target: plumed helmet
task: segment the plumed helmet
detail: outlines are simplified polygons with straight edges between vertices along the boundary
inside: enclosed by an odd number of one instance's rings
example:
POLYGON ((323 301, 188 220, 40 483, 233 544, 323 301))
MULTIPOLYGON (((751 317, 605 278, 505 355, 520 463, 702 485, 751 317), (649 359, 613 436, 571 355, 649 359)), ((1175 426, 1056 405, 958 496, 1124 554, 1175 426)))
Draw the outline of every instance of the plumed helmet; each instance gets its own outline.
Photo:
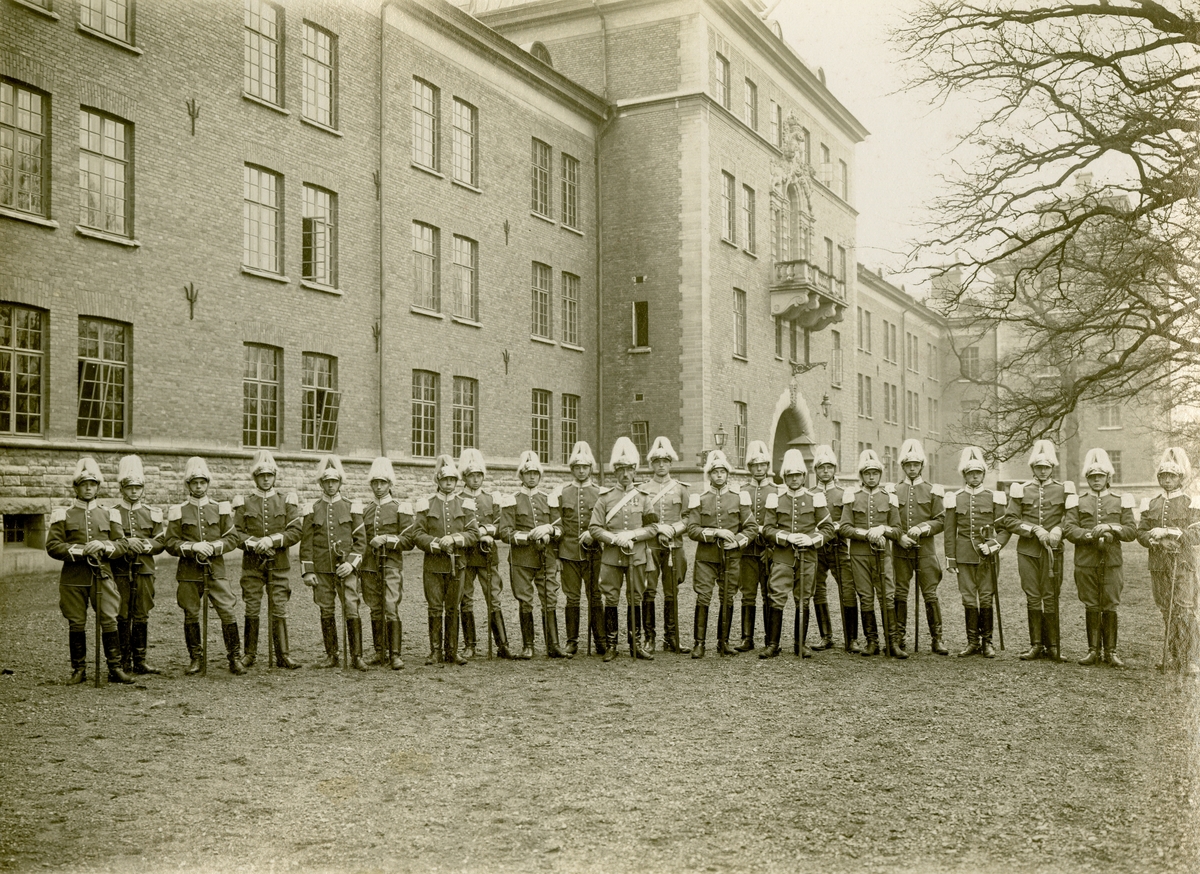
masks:
POLYGON ((969 446, 964 448, 960 456, 959 469, 960 474, 964 474, 970 471, 977 471, 986 473, 987 469, 987 464, 982 449, 975 446, 969 446))
POLYGON ((190 483, 193 479, 200 478, 205 480, 211 483, 212 479, 207 464, 203 458, 194 456, 188 459, 185 464, 184 477, 184 484, 190 483))
POLYGON ((912 438, 904 440, 899 455, 899 463, 916 462, 923 464, 927 462, 926 455, 919 440, 912 438))
POLYGON ((638 468, 640 461, 640 457, 636 447, 628 437, 618 437, 614 444, 610 458, 610 466, 614 471, 618 465, 638 468))
POLYGON ((679 459, 668 437, 662 436, 657 436, 647 455, 647 461, 651 462, 657 459, 665 459, 676 463, 679 459))
POLYGON ((531 470, 538 472, 540 474, 544 473, 543 467, 536 451, 530 450, 526 450, 521 453, 517 469, 518 475, 531 470))
POLYGON ((142 462, 138 455, 126 455, 119 460, 118 471, 118 482, 120 486, 133 485, 145 486, 145 479, 142 462))
POLYGON ((786 451, 781 462, 780 471, 780 475, 785 477, 791 474, 806 474, 807 470, 804 461, 802 452, 798 449, 793 448, 786 451))
POLYGON ((767 463, 770 467, 772 460, 771 455, 765 443, 760 440, 751 441, 747 449, 746 458, 746 462, 747 468, 753 464, 767 463))
POLYGON ((568 466, 573 466, 579 464, 584 464, 595 467, 595 461, 592 452, 588 443, 583 441, 577 441, 573 447, 568 462, 568 466))
POLYGON ((382 456, 376 458, 372 463, 368 476, 368 482, 372 482, 376 480, 386 480, 390 485, 395 485, 395 476, 393 464, 388 457, 382 456))
POLYGON ((477 448, 469 447, 463 449, 460 455, 458 463, 458 468, 461 475, 465 477, 468 473, 480 473, 486 476, 487 472, 486 466, 481 452, 477 448))
POLYGON ((446 478, 450 478, 459 479, 459 473, 453 459, 447 455, 439 455, 435 462, 433 477, 435 484, 446 478))
POLYGON ((837 467, 838 463, 836 455, 830 445, 822 444, 815 447, 813 455, 812 462, 814 469, 821 464, 831 464, 837 467))
POLYGON ((1082 469, 1082 474, 1085 480, 1089 475, 1096 473, 1105 473, 1111 480, 1116 474, 1107 452, 1101 448, 1093 448, 1087 452, 1082 469))
POLYGON ((336 455, 326 455, 318 462, 318 482, 328 479, 336 479, 341 482, 344 482, 344 473, 341 461, 336 455))
POLYGON ((1029 459, 1029 466, 1031 467, 1043 465, 1051 467, 1056 467, 1058 463, 1055 446, 1050 440, 1041 439, 1034 442, 1029 459))
POLYGON ((92 481, 98 484, 103 484, 104 478, 96 461, 87 455, 78 459, 73 480, 73 485, 78 485, 85 481, 92 481))
POLYGON ((716 468, 722 468, 729 472, 733 470, 724 452, 719 449, 714 449, 708 455, 704 467, 704 472, 706 475, 716 468))
POLYGON ((252 477, 262 473, 278 474, 278 467, 270 451, 265 449, 261 449, 256 451, 252 460, 251 473, 252 477))
POLYGON ((860 475, 867 470, 878 470, 882 475, 883 467, 878 455, 873 449, 864 449, 859 457, 857 470, 860 475))
POLYGON ((1159 463, 1156 474, 1171 473, 1178 475, 1185 482, 1191 479, 1191 467, 1189 459, 1185 451, 1178 447, 1171 447, 1166 449, 1159 463))

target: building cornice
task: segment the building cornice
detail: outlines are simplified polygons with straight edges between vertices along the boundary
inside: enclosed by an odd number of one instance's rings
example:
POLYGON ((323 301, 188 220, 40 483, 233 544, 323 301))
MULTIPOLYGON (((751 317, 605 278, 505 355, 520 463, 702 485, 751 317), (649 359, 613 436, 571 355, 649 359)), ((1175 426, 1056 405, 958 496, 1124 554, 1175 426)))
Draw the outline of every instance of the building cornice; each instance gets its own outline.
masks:
POLYGON ((951 323, 945 316, 913 297, 904 290, 895 286, 884 279, 876 272, 859 263, 857 267, 857 279, 860 286, 866 286, 874 293, 888 299, 893 303, 907 311, 917 313, 944 328, 949 328, 951 323))

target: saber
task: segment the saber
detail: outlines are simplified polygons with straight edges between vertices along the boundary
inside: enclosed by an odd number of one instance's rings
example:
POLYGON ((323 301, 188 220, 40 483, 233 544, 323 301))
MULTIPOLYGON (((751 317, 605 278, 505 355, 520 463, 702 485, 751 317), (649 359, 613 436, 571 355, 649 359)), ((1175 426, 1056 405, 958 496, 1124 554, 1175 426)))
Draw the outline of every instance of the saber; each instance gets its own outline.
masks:
POLYGON ((100 688, 100 656, 102 633, 100 609, 100 579, 102 567, 100 559, 94 555, 88 555, 86 560, 91 571, 93 595, 93 612, 95 620, 94 659, 94 688, 100 688))
POLYGON ((347 612, 345 586, 345 579, 339 578, 336 572, 338 566, 343 563, 347 551, 336 541, 331 547, 331 551, 336 561, 334 570, 335 588, 340 598, 342 613, 343 625, 341 637, 342 641, 342 668, 345 672, 350 669, 348 644, 349 630, 347 612))
MULTIPOLYGON (((996 620, 1000 647, 1000 651, 1004 651, 1005 647, 999 588, 999 553, 998 551, 987 556, 993 587, 993 596, 995 607, 996 620)), ((980 532, 986 541, 994 539, 996 534, 994 526, 986 525, 981 527, 980 532)))
POLYGON ((202 575, 200 595, 202 603, 201 608, 202 615, 201 630, 201 669, 199 674, 202 678, 207 676, 208 656, 208 614, 209 606, 208 589, 211 561, 208 557, 196 557, 195 561, 201 569, 202 575))
POLYGON ((1165 674, 1168 668, 1168 642, 1171 635, 1173 620, 1173 611, 1177 577, 1178 563, 1178 552, 1173 555, 1170 593, 1167 611, 1167 620, 1164 629, 1163 645, 1162 670, 1165 674))
POLYGON ((270 584, 275 566, 275 553, 268 555, 259 556, 260 570, 263 576, 266 591, 267 607, 267 627, 268 631, 266 644, 267 652, 267 668, 271 669, 277 666, 277 661, 274 657, 274 648, 276 633, 273 606, 273 597, 270 584))

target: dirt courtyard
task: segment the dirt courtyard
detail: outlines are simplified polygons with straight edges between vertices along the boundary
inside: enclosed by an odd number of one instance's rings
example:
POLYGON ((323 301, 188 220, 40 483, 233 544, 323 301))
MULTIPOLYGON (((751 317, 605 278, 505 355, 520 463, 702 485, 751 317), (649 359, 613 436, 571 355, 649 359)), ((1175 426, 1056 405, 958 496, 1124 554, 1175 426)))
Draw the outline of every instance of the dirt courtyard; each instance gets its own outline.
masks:
MULTIPOLYGON (((920 653, 906 662, 848 655, 837 648, 806 661, 791 656, 791 611, 784 632, 785 655, 775 660, 714 655, 715 611, 709 622, 710 654, 701 660, 661 652, 653 662, 544 659, 540 628, 533 662, 474 661, 466 667, 423 667, 427 641, 418 559, 409 555, 404 578, 405 669, 268 671, 262 661, 243 677, 230 677, 219 654, 219 631, 212 629, 209 677, 188 677, 171 561, 160 562, 149 662, 166 671, 130 687, 69 687, 65 623, 58 610, 55 574, 0 580, 0 667, 13 671, 0 679, 0 869, 22 871, 253 871, 640 872, 1115 872, 1199 871, 1196 687, 1154 671, 1162 640, 1158 615, 1150 598, 1143 550, 1129 547, 1120 650, 1128 670, 1075 665, 1084 652, 1083 615, 1067 568, 1062 635, 1067 664, 1021 663, 1015 655, 1027 646, 1024 608, 1008 549, 1001 585, 1007 649, 995 661, 934 657, 922 622, 920 653)), ((293 658, 312 665, 321 650, 316 608, 297 578, 290 613, 293 658)), ((965 641, 957 588, 949 575, 940 588, 949 647, 961 648, 965 641)), ((680 624, 691 645, 690 576, 680 624)), ((519 635, 515 608, 506 587, 509 638, 519 635)))

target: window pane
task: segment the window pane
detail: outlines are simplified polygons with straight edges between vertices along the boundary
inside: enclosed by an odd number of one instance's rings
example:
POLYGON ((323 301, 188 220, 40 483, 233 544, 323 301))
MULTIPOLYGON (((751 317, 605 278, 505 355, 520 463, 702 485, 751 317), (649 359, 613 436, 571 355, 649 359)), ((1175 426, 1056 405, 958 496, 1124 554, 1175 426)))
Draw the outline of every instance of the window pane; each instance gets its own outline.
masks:
POLYGON ((279 104, 278 75, 279 43, 279 17, 277 8, 262 0, 245 0, 244 11, 244 91, 250 95, 275 104, 279 104))
POLYGON ((414 302, 417 306, 434 311, 440 311, 439 265, 438 260, 439 233, 437 228, 418 222, 414 222, 412 231, 414 298, 414 302))
POLYGON ((43 338, 43 312, 9 304, 0 304, 0 434, 42 434, 42 403, 44 359, 43 338))
POLYGON ((244 348, 243 401, 243 445, 251 447, 266 447, 273 448, 278 446, 278 424, 279 378, 281 352, 277 348, 247 344, 244 348))
POLYGON ((326 190, 306 185, 303 190, 304 198, 302 225, 302 274, 305 279, 336 288, 336 195, 326 190))
POLYGON ((578 189, 579 161, 568 155, 562 154, 562 223, 571 228, 578 228, 578 189))
POLYGON ((437 373, 414 370, 412 388, 412 407, 411 452, 414 457, 434 457, 436 453, 437 391, 437 373))
POLYGON ((428 82, 414 78, 413 85, 413 162, 417 164, 434 170, 438 170, 438 90, 428 82))
POLYGON ((550 416, 551 392, 534 388, 532 392, 532 414, 531 447, 538 455, 539 459, 545 462, 549 460, 550 416))
POLYGON ((127 328, 123 325, 91 319, 79 319, 77 436, 107 439, 125 439, 127 367, 127 328))
POLYGON ((562 342, 574 345, 579 345, 579 296, 580 280, 578 276, 563 272, 562 277, 562 342))
POLYGON ((454 180, 473 186, 477 185, 476 170, 476 135, 477 113, 476 108, 456 97, 453 103, 452 171, 454 180))
POLYGON ((279 177, 274 174, 247 164, 244 168, 244 262, 245 266, 274 273, 280 273, 279 230, 280 213, 279 206, 279 177))
POLYGON ((478 320, 477 263, 477 243, 473 240, 455 235, 453 239, 454 281, 454 314, 471 320, 478 320))
POLYGON ((301 438, 302 448, 307 450, 332 451, 336 448, 338 414, 340 406, 340 395, 337 390, 336 359, 328 356, 311 353, 302 353, 302 423, 301 438))
POLYGON ((561 438, 560 442, 561 456, 561 463, 566 464, 569 460, 572 449, 578 440, 578 419, 579 397, 575 395, 563 394, 561 400, 561 438))
POLYGON ((336 37, 306 21, 304 26, 303 49, 303 68, 302 113, 304 117, 331 128, 335 127, 336 121, 334 113, 335 57, 336 37))
POLYGON ((532 142, 532 200, 531 207, 532 211, 540 215, 551 216, 550 193, 551 161, 552 150, 549 145, 534 138, 532 142))
POLYGON ((455 377, 454 381, 452 437, 452 454, 457 459, 464 448, 472 447, 477 449, 477 383, 474 379, 455 377))
POLYGON ((80 0, 80 24, 123 42, 129 42, 129 34, 128 19, 129 7, 126 0, 80 0))
POLYGON ((43 157, 45 146, 43 128, 43 99, 41 95, 0 79, 0 205, 36 215, 45 215, 43 157))
POLYGON ((531 283, 532 297, 532 314, 531 331, 534 336, 546 338, 551 338, 551 298, 552 290, 551 267, 535 262, 532 267, 532 279, 531 283))

